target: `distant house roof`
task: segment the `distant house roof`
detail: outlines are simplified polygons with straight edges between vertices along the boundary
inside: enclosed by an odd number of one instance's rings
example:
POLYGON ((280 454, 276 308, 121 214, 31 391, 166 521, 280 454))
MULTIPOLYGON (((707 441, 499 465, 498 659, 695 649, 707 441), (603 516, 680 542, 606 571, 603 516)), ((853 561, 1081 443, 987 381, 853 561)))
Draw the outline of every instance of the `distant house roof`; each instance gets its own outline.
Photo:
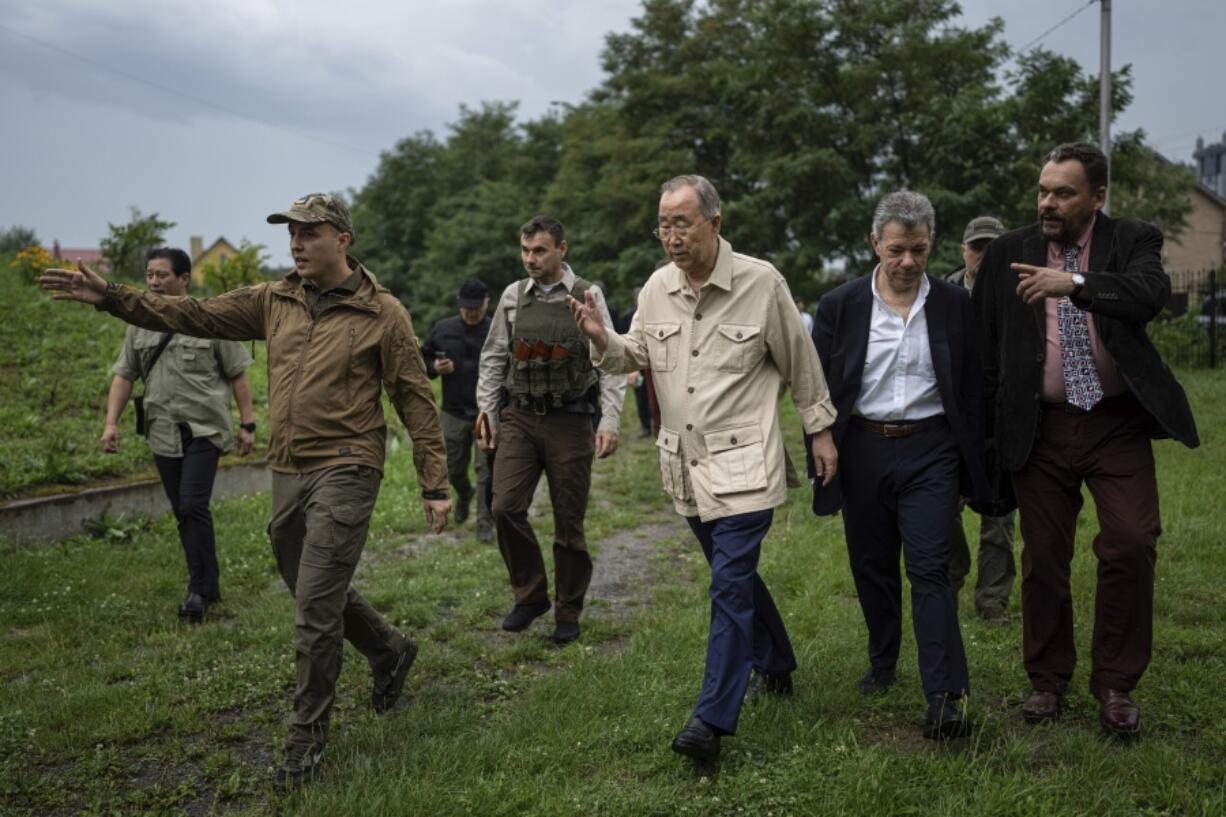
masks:
POLYGON ((207 257, 216 250, 222 250, 232 254, 237 254, 237 249, 223 237, 219 237, 208 247, 192 258, 193 266, 201 259, 207 257))
POLYGON ((1214 203, 1226 210, 1226 199, 1218 195, 1214 190, 1203 183, 1198 181, 1194 189, 1209 199, 1214 203))
POLYGON ((61 247, 57 242, 45 250, 56 258, 74 262, 78 259, 87 264, 98 265, 104 263, 104 257, 101 250, 97 248, 69 248, 61 247))

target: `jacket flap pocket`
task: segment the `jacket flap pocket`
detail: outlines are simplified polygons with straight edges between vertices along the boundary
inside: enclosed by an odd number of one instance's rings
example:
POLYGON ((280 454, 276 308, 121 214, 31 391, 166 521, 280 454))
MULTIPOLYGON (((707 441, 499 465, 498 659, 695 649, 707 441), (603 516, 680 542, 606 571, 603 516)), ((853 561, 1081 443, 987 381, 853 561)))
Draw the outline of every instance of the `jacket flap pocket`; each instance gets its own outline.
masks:
POLYGON ((762 442, 762 436, 760 427, 754 424, 704 434, 704 439, 709 453, 713 454, 731 449, 762 442))
POLYGON ((757 325, 733 324, 720 324, 717 328, 718 332, 729 340, 738 343, 744 342, 758 336, 761 332, 761 327, 757 325))
POLYGON ((647 323, 645 326, 645 331, 647 335, 658 340, 664 340, 679 332, 681 327, 681 323, 647 323))
POLYGON ((678 454, 680 447, 680 436, 675 432, 662 427, 657 438, 656 445, 660 448, 673 454, 678 454))

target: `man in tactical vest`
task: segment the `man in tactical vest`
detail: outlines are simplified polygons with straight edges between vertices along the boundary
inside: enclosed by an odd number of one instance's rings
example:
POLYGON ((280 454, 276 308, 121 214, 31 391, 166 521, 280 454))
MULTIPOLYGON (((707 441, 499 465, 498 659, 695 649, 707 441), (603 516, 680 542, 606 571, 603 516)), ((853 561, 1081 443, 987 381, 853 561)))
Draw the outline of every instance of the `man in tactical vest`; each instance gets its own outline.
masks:
POLYGON ((477 393, 482 450, 497 452, 494 459, 492 511, 499 545, 513 588, 515 605, 502 622, 503 630, 521 631, 550 609, 548 582, 538 541, 527 517, 542 470, 547 477, 554 516, 555 628, 550 640, 562 645, 579 637, 578 621, 592 572, 583 527, 590 485, 593 453, 602 459, 616 451, 625 384, 624 376, 602 375, 591 365, 588 340, 578 331, 567 304, 567 295, 583 300, 585 292, 591 292, 610 331, 612 322, 600 288, 576 276, 564 260, 567 250, 562 223, 542 214, 521 227, 521 254, 528 277, 508 286, 500 297, 481 356, 477 393), (592 416, 602 414, 593 438, 592 416))

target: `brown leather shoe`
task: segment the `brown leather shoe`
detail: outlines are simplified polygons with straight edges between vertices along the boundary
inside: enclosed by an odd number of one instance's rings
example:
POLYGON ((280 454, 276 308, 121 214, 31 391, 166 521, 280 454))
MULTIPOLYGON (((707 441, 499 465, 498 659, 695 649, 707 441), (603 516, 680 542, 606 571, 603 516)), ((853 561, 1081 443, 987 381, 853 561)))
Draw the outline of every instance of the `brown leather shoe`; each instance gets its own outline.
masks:
POLYGON ((1028 723, 1035 724, 1058 719, 1060 714, 1061 698, 1057 693, 1038 690, 1032 690, 1031 695, 1022 703, 1022 712, 1024 720, 1028 723))
POLYGON ((1124 738, 1132 738, 1140 734, 1140 720, 1139 709, 1126 691, 1107 690, 1099 698, 1099 713, 1100 723, 1107 732, 1113 736, 1124 738))

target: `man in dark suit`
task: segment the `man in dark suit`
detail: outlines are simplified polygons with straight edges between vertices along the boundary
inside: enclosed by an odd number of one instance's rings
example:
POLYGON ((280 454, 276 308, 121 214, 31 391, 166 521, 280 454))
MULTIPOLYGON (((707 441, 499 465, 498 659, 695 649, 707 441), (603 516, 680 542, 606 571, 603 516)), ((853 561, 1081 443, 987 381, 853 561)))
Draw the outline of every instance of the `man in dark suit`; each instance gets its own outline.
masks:
POLYGON ((1139 710, 1129 695, 1151 660, 1152 606, 1159 512, 1151 437, 1173 437, 1191 448, 1199 444, 1194 421, 1185 394, 1150 342, 1144 327, 1166 304, 1171 288, 1161 263, 1162 236, 1154 226, 1101 214, 1107 187, 1107 158, 1092 144, 1068 144, 1052 150, 1038 180, 1038 223, 1000 236, 987 248, 973 296, 983 340, 987 432, 1001 470, 1011 473, 1021 520, 1023 652, 1033 691, 1023 704, 1024 719, 1035 723, 1056 718, 1075 665, 1070 569, 1083 480, 1095 499, 1100 529, 1092 545, 1099 562, 1089 685, 1100 705, 1100 722, 1111 735, 1130 736, 1140 732, 1139 710))
POLYGON ((933 205, 919 193, 903 192, 886 195, 875 209, 870 240, 880 263, 871 275, 846 283, 820 299, 813 335, 837 412, 833 433, 841 467, 828 486, 814 480, 813 512, 823 516, 842 510, 851 567, 869 634, 869 669, 858 685, 863 694, 883 693, 894 682, 901 637, 900 550, 905 560, 923 689, 928 703, 925 737, 942 738, 963 735, 968 729, 958 702, 969 689, 968 675, 957 615, 957 598, 949 579, 950 548, 949 532, 963 496, 982 498, 988 491, 983 472, 981 373, 969 296, 963 289, 925 274, 934 235, 933 205))

